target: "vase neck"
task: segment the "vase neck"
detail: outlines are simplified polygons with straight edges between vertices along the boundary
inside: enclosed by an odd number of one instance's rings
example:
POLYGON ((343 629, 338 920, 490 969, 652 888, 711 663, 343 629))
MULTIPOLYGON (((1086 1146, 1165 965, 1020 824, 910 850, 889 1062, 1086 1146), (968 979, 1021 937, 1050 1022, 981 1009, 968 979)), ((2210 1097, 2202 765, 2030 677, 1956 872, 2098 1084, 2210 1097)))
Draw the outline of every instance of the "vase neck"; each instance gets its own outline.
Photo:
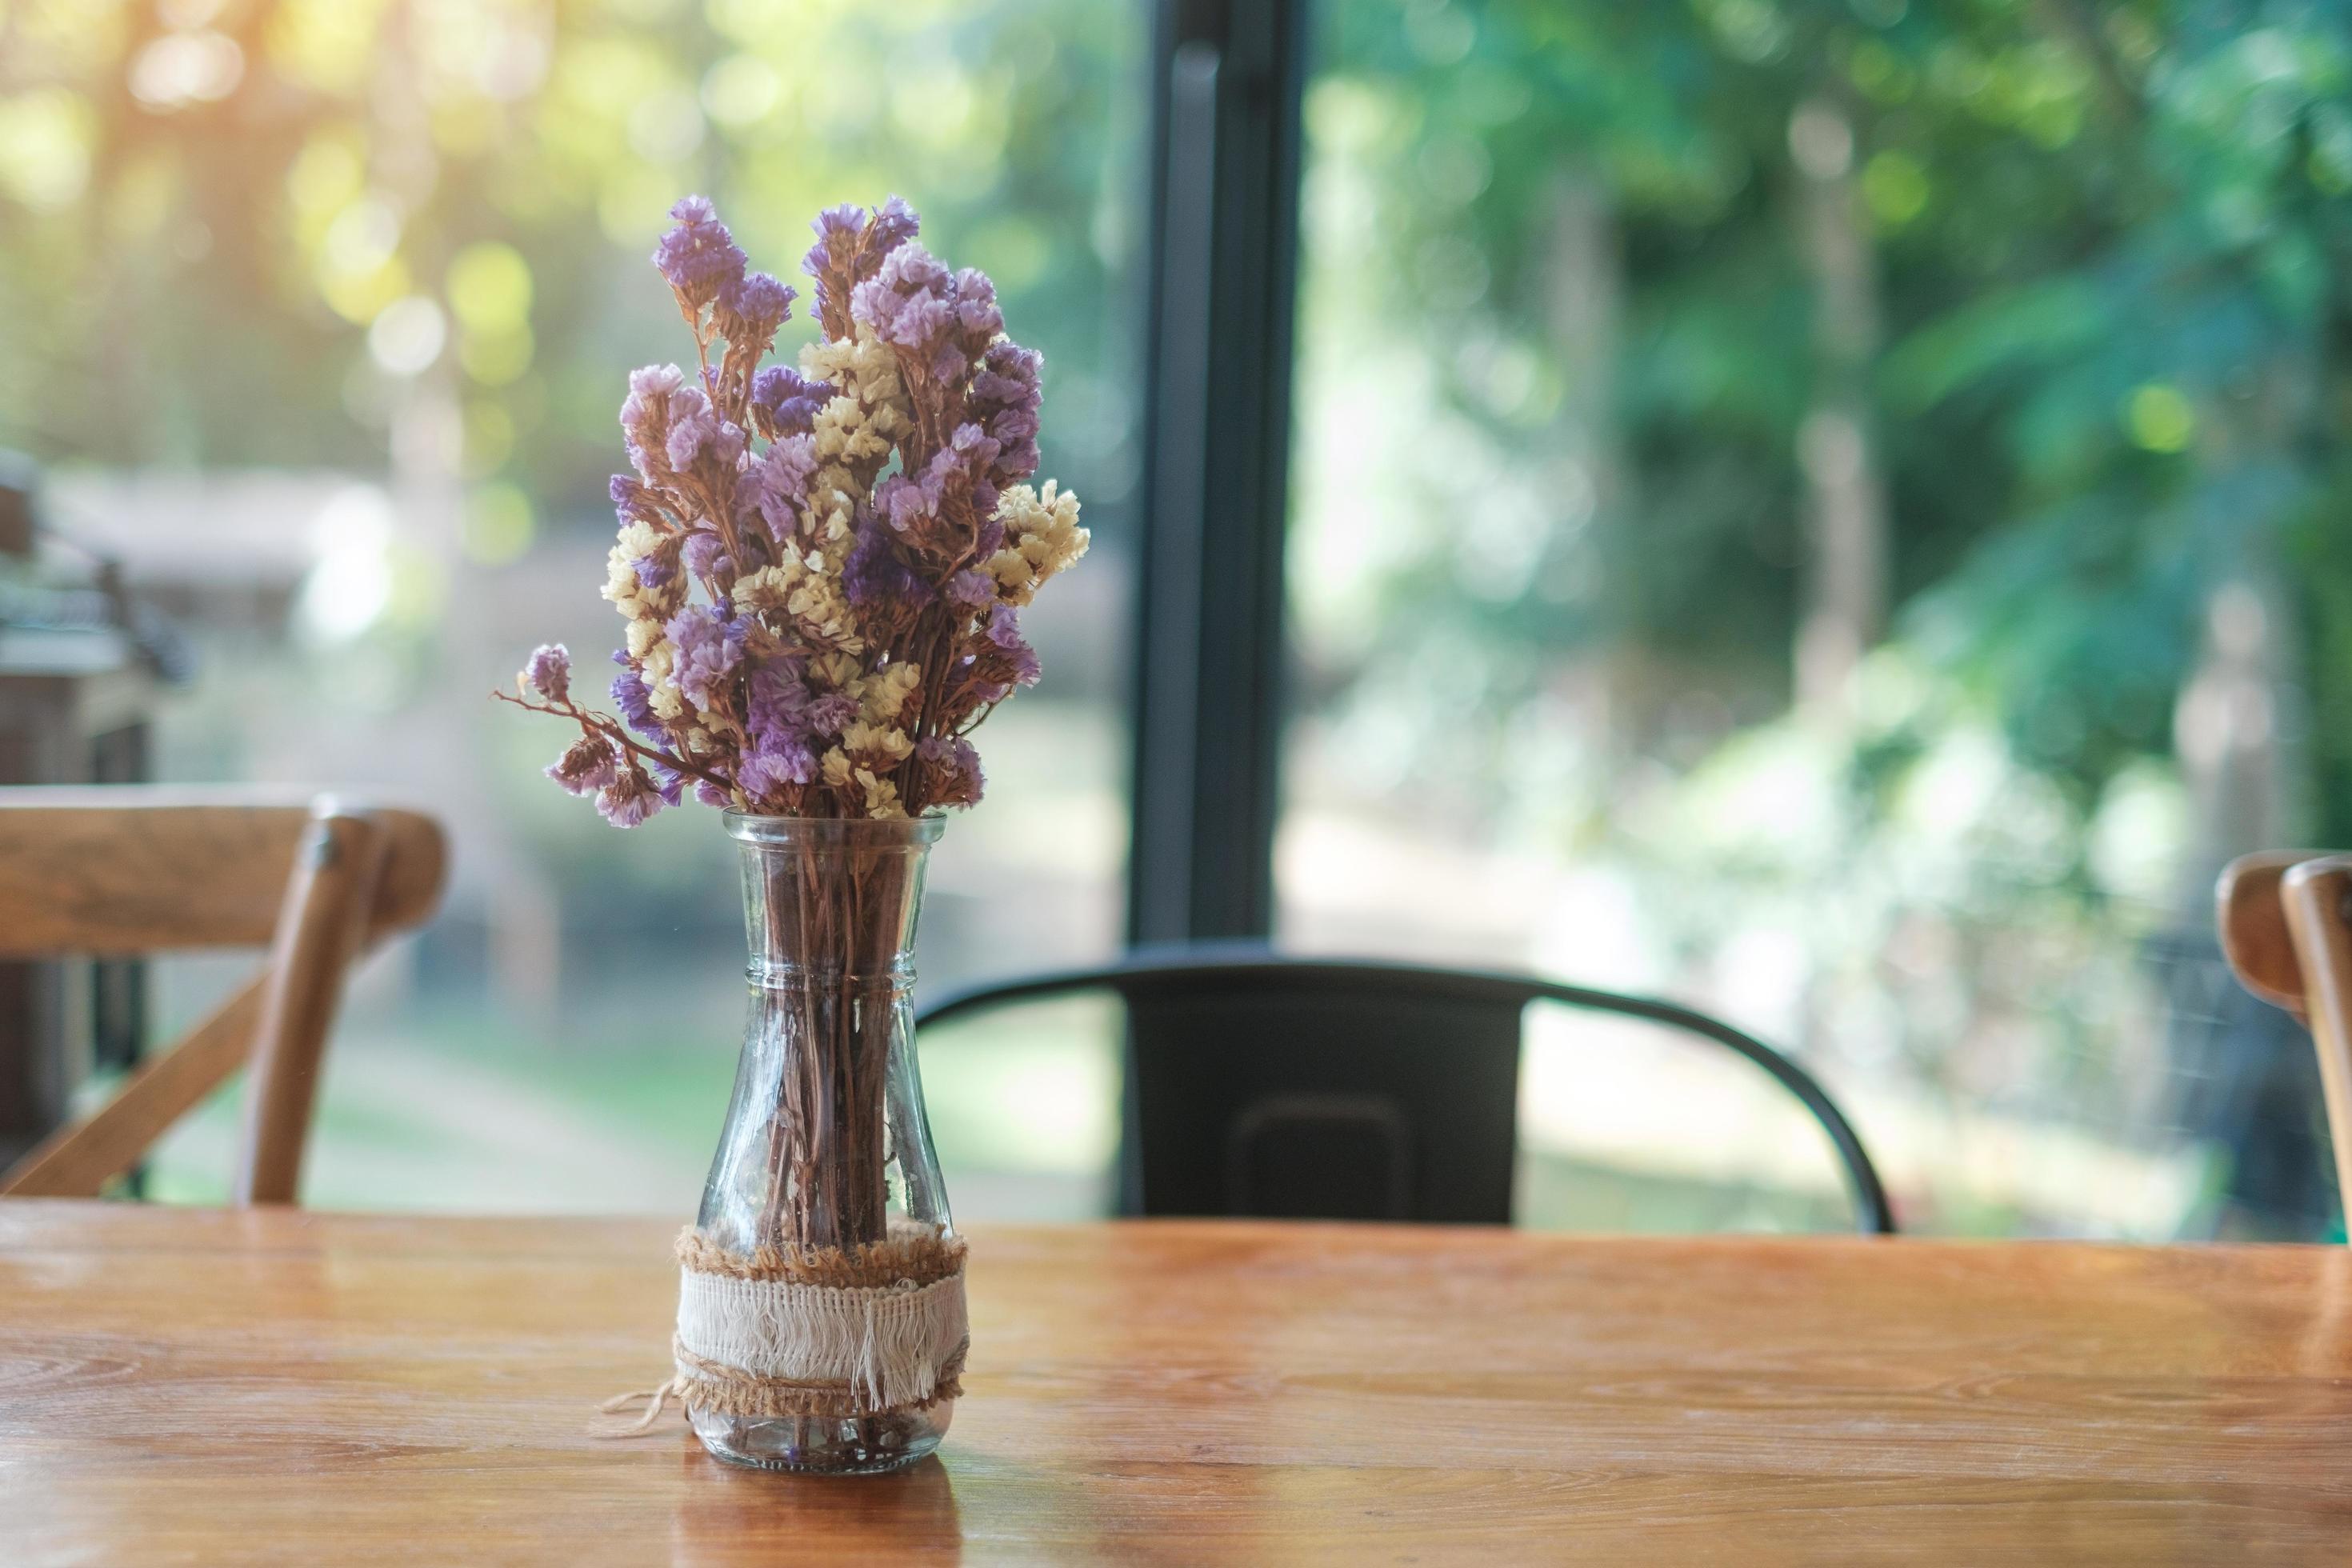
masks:
POLYGON ((747 979, 755 991, 798 992, 811 989, 883 995, 903 994, 913 983, 912 953, 929 847, 938 832, 937 821, 795 824, 790 819, 750 819, 769 831, 746 834, 739 818, 729 819, 740 852, 748 951, 747 979), (796 831, 810 826, 831 831, 796 831))

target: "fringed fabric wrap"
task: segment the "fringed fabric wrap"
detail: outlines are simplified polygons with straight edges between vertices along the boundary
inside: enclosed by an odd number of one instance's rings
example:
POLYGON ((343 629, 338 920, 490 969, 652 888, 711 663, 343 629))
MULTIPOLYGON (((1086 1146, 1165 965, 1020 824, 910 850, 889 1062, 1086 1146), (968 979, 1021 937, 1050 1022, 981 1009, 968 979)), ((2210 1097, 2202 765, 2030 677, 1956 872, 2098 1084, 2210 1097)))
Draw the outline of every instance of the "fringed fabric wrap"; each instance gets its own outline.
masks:
POLYGON ((920 1409, 961 1394, 960 1375, 969 1344, 963 1275, 965 1244, 928 1226, 901 1226, 886 1241, 850 1250, 787 1256, 769 1247, 750 1258, 726 1252, 690 1227, 678 1239, 681 1289, 673 1350, 678 1391, 688 1408, 740 1416, 872 1416, 920 1409))

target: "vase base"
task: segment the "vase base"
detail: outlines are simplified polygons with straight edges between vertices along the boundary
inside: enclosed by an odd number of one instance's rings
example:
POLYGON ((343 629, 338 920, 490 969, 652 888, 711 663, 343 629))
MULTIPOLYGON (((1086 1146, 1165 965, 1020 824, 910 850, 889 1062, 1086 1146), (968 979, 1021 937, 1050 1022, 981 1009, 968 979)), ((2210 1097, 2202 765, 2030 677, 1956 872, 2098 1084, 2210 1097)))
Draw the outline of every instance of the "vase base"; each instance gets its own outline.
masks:
POLYGON ((743 1468, 801 1474, 846 1476, 880 1475, 906 1468, 936 1451, 947 1429, 953 1402, 949 1401, 922 1411, 889 1415, 843 1419, 739 1417, 692 1412, 693 1428, 708 1451, 719 1460, 743 1468))

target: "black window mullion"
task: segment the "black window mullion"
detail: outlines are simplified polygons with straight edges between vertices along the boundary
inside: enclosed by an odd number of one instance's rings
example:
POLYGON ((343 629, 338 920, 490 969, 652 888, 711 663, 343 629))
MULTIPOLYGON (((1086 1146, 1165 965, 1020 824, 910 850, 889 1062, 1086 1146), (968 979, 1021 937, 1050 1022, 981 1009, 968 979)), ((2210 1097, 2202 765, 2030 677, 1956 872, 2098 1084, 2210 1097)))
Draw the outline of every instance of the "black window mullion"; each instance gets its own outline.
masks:
POLYGON ((1137 700, 1129 936, 1137 942, 1255 936, 1271 931, 1283 663, 1283 567, 1306 8, 1304 0, 1160 0, 1154 42, 1154 169, 1137 700))

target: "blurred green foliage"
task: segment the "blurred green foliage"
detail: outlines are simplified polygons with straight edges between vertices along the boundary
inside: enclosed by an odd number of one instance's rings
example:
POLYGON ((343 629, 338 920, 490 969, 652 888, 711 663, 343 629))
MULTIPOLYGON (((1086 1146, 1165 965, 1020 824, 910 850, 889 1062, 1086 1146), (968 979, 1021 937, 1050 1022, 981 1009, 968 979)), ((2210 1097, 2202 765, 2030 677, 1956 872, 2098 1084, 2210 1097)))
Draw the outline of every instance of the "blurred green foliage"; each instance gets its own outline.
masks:
MULTIPOLYGON (((1545 530, 1515 574, 1459 571, 1457 525, 1426 527, 1380 579, 1375 619, 1401 633, 1364 657, 1400 667, 1465 641, 1481 647, 1482 691, 1444 693, 1453 708, 1522 726, 1577 649, 1637 647, 1746 720, 1780 711, 1801 607, 1800 446, 1822 329, 1805 258, 1796 123, 1814 103, 1851 138, 1827 154, 1852 168, 1878 329, 1867 376, 1868 427, 1886 492, 1895 627, 1998 718, 2018 754, 2085 804, 2136 759, 2169 752, 2173 698, 2198 649, 2203 597, 2217 582, 2289 561, 2312 668, 2345 668, 2342 420, 2352 388, 2352 17, 2342 5, 2229 0, 1698 0, 1633 6, 1555 0, 1418 0, 1324 7, 1325 62, 1308 100, 1315 205, 1363 208, 1321 227, 1368 243, 1358 313, 1415 335, 1497 469, 1531 475, 1545 530), (1561 240, 1566 209, 1592 204, 1619 277, 1599 352, 1559 291, 1585 257, 1561 240), (1597 504, 1556 477, 1565 427, 1607 425, 1619 469, 1597 504)), ((2347 700, 2326 679, 2314 692, 2326 839, 2352 837, 2352 731, 2323 721, 2347 700)), ((1433 517, 1477 507, 1476 484, 1429 482, 1433 517)))
POLYGON ((623 369, 677 355, 683 334, 644 258, 679 194, 708 191, 758 262, 792 281, 817 207, 901 193, 919 206, 935 249, 992 272, 1021 335, 1046 351, 1054 461, 1109 522, 1133 468, 1125 278, 1135 246, 1132 150, 1143 129, 1138 18, 1085 0, 913 0, 883 7, 838 0, 14 0, 0 8, 0 312, 13 324, 0 366, 0 439, 55 460, 380 468, 395 381, 422 357, 455 373, 462 400, 470 554, 493 564, 520 553, 537 513, 602 519, 623 369))

